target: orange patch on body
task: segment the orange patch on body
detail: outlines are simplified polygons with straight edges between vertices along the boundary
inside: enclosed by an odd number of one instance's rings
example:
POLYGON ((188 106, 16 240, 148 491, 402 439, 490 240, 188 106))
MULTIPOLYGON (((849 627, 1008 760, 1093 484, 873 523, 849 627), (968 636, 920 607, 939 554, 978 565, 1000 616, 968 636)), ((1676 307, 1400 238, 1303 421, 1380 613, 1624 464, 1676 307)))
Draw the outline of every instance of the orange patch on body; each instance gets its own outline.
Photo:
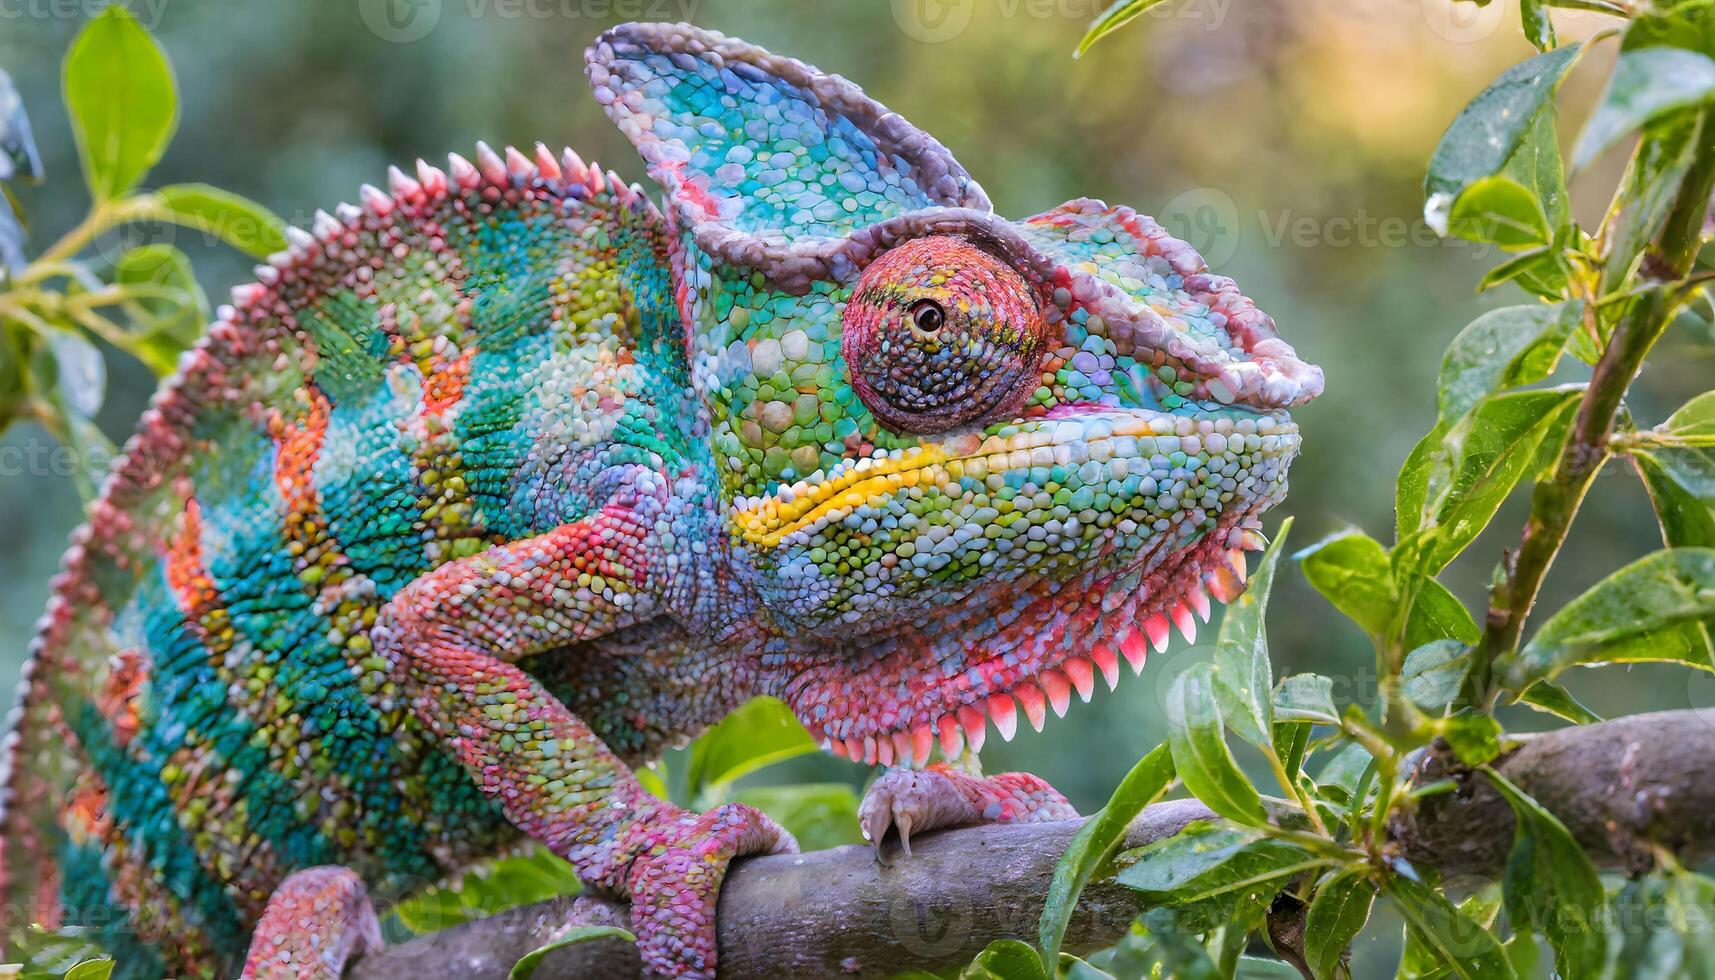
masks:
POLYGON ((169 544, 165 558, 167 581, 188 621, 199 622, 218 605, 220 595, 203 562, 201 542, 202 520, 198 500, 187 497, 177 530, 169 544))
POLYGON ((423 378, 422 393, 425 415, 439 416, 459 402, 470 377, 470 368, 473 351, 468 350, 449 360, 438 355, 423 378))
POLYGON ((150 663, 144 651, 127 647, 108 661, 103 681, 96 695, 96 708, 109 723, 116 743, 121 749, 129 744, 141 727, 142 692, 148 680, 150 663))
POLYGON ((300 391, 307 397, 308 406, 300 418, 288 420, 280 411, 273 412, 268 423, 269 434, 276 444, 275 482, 287 506, 288 515, 309 513, 317 508, 316 493, 313 485, 312 474, 326 435, 332 405, 318 387, 307 386, 300 391))

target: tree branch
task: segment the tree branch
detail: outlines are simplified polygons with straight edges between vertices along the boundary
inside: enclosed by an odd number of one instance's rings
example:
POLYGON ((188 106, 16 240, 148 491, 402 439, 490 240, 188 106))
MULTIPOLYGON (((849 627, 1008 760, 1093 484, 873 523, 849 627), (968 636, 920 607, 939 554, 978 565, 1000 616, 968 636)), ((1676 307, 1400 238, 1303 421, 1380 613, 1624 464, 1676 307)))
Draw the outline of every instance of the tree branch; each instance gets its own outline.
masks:
MULTIPOLYGON (((737 862, 726 882, 718 911, 722 977, 805 975, 886 976, 913 968, 936 969, 965 962, 996 937, 1032 939, 1054 866, 1081 820, 1047 824, 974 827, 914 838, 913 857, 878 866, 867 847, 844 847, 809 854, 757 857, 737 862)), ((1559 817, 1598 862, 1638 871, 1658 845, 1693 863, 1715 851, 1715 756, 1706 749, 1715 730, 1715 710, 1689 710, 1637 716, 1534 736, 1494 764, 1501 773, 1559 817)), ((1423 799, 1415 813, 1396 818, 1390 828, 1395 843, 1413 863, 1452 875, 1494 875, 1504 862, 1514 832, 1511 810, 1481 775, 1459 770, 1445 753, 1431 751, 1417 768, 1420 782, 1452 776, 1463 783, 1457 791, 1423 799)), ((415 980, 424 976, 505 977, 512 963, 567 921, 574 902, 558 899, 426 936, 363 957, 349 973, 354 980, 415 980)), ((1095 882, 1083 893, 1066 939, 1066 950, 1081 953, 1116 941, 1142 907, 1134 893, 1110 882, 1095 882)), ((561 949, 545 958, 535 977, 635 976, 639 965, 631 944, 607 940, 561 949)), ((1128 829, 1126 846, 1139 847, 1212 815, 1195 800, 1179 800, 1149 806, 1128 829)), ((624 904, 582 899, 576 911, 623 925, 624 904)))

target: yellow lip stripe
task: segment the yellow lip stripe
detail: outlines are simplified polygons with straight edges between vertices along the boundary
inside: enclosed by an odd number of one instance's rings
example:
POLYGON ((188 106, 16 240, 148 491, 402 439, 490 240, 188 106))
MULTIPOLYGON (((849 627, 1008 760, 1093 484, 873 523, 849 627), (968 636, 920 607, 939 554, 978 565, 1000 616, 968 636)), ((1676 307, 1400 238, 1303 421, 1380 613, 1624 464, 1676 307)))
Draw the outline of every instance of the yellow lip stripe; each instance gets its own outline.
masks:
POLYGON ((942 471, 940 466, 950 457, 937 447, 918 447, 901 454, 872 460, 862 467, 852 467, 834 477, 811 486, 796 485, 790 490, 791 502, 782 502, 782 493, 771 496, 753 507, 736 513, 732 519, 743 540, 759 546, 772 548, 789 535, 817 523, 837 511, 849 511, 876 496, 882 496, 932 480, 942 471))

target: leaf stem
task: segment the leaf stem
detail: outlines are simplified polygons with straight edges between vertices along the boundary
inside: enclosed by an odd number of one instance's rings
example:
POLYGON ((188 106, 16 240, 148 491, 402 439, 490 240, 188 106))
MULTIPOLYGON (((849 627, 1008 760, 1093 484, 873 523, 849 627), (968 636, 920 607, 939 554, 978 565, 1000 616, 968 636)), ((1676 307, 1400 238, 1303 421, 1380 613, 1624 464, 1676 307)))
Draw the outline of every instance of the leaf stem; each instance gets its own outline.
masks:
POLYGON ((1296 803, 1305 813, 1311 825, 1318 834, 1325 838, 1330 836, 1327 828, 1316 808, 1301 786, 1289 776, 1284 765, 1276 752, 1270 751, 1266 753, 1276 779, 1284 790, 1291 794, 1296 803))

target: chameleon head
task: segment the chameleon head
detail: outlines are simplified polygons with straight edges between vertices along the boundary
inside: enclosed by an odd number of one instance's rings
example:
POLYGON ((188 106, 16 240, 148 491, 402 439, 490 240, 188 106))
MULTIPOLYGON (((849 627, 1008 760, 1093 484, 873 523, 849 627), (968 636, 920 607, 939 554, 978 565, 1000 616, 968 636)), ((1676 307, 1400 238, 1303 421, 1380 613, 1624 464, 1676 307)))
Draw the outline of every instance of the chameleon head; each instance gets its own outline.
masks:
POLYGON ((988 718, 1009 737, 1020 709, 1034 725, 1128 661, 1165 644, 1170 623, 1190 634, 1213 596, 1229 600, 1242 586, 1243 550, 1260 546, 1259 514, 1280 500, 1300 438, 1287 410, 1321 393, 1322 375, 1276 335, 1272 320, 1146 215, 1081 198, 1021 222, 1002 219, 946 149, 839 78, 720 36, 677 25, 627 25, 592 48, 591 82, 666 189, 676 233, 672 272, 693 386, 701 393, 732 573, 756 598, 768 633, 763 667, 809 729, 835 751, 874 762, 924 762, 937 738, 948 753, 982 740, 988 718))

